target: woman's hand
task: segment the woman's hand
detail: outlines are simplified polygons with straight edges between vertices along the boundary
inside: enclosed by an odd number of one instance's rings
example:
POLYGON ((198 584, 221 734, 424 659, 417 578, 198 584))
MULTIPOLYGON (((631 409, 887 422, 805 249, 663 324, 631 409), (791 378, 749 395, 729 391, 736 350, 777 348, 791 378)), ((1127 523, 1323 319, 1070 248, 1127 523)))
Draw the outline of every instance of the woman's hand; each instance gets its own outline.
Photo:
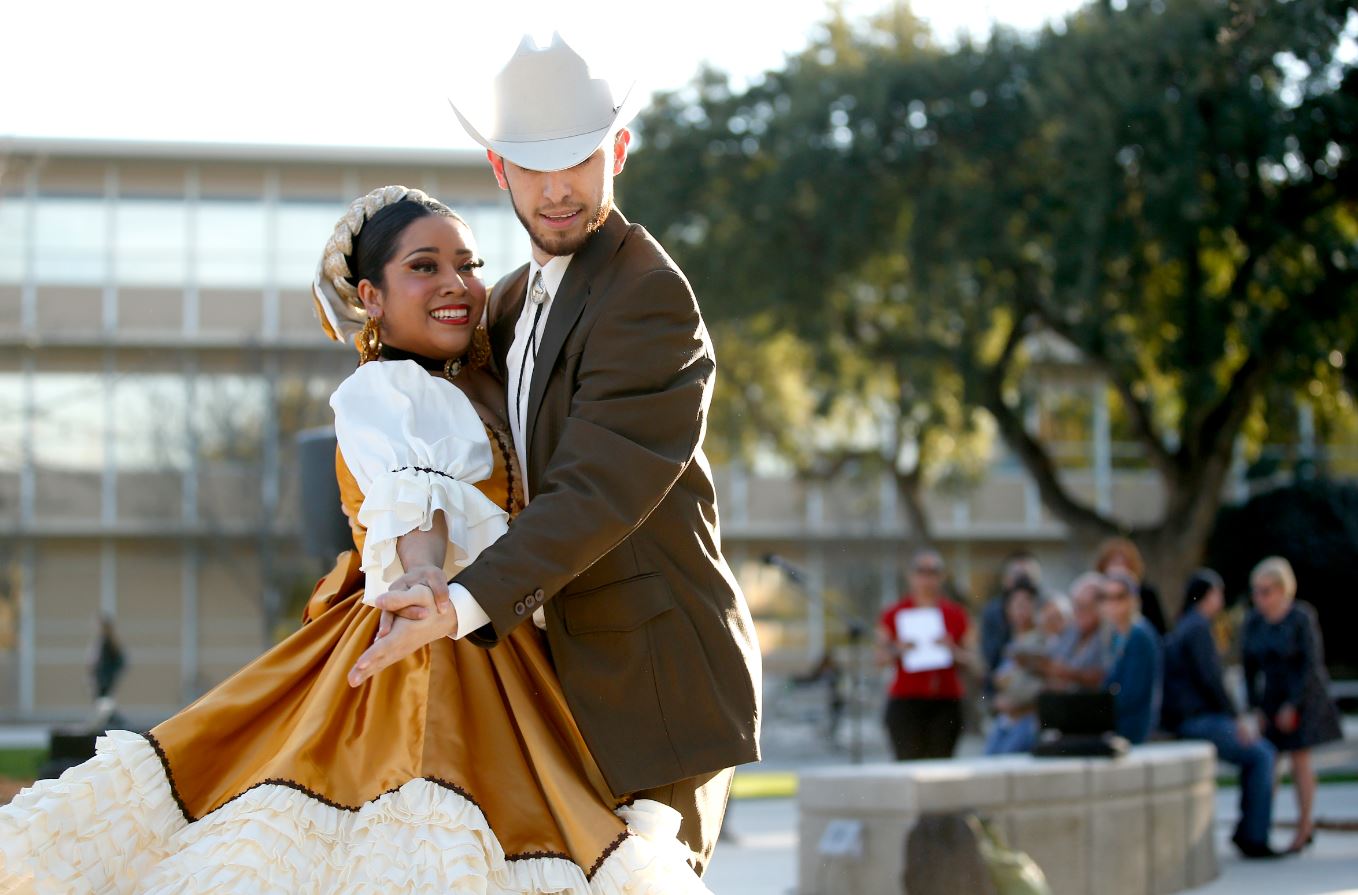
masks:
POLYGON ((897 663, 904 652, 906 645, 897 640, 884 628, 879 627, 876 632, 874 648, 874 662, 879 667, 886 667, 897 663))
POLYGON ((1283 733, 1289 734, 1294 732, 1298 729, 1299 723, 1299 716, 1296 707, 1290 704, 1284 704, 1280 709, 1274 719, 1276 728, 1283 733))
POLYGON ((431 613, 419 620, 398 616, 382 619, 389 622, 385 635, 380 632, 374 643, 363 653, 348 674, 348 682, 351 687, 358 687, 373 675, 417 651, 428 644, 456 633, 458 624, 456 611, 450 605, 446 613, 431 613))

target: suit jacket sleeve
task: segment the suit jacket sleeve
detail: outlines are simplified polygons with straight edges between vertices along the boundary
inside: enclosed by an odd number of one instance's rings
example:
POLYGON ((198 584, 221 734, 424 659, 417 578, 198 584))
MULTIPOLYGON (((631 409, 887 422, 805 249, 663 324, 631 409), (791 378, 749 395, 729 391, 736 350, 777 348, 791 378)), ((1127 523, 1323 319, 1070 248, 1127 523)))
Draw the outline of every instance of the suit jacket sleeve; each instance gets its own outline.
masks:
POLYGON ((569 414, 532 500, 503 537, 456 578, 485 610, 492 623, 469 636, 475 642, 489 646, 531 615, 534 602, 515 611, 529 596, 547 600, 636 530, 661 501, 693 458, 703 434, 715 367, 710 345, 693 296, 685 280, 672 270, 658 269, 641 276, 630 287, 611 290, 594 320, 579 360, 569 414))

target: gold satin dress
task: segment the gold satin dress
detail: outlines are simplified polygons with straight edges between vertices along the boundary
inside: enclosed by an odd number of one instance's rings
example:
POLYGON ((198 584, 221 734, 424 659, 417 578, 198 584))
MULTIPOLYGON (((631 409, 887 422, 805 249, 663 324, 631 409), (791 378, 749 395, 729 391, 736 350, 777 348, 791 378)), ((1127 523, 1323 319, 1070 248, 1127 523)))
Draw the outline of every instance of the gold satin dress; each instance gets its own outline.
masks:
MULTIPOLYGON (((98 756, 54 781, 41 781, 0 810, 0 893, 362 893, 636 893, 705 892, 677 844, 678 814, 655 803, 616 804, 571 717, 539 630, 525 623, 493 649, 442 638, 352 689, 345 675, 374 639, 380 612, 362 603, 364 579, 359 562, 365 533, 356 520, 364 498, 340 455, 336 457, 342 500, 356 543, 318 584, 306 608, 301 629, 171 719, 144 735, 115 731, 100 740, 98 756)), ((512 515, 521 507, 506 433, 490 430, 495 472, 477 488, 512 515)))

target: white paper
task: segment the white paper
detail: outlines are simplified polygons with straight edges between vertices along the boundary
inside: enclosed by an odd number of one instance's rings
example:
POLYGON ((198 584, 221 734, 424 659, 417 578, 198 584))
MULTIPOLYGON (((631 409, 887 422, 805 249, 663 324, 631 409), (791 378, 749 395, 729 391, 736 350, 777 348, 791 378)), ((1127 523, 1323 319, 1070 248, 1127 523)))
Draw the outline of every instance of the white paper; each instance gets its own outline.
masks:
POLYGON ((902 666, 908 673, 948 668, 953 665, 953 656, 948 644, 948 638, 941 609, 934 607, 922 607, 899 611, 896 616, 896 634, 899 642, 913 644, 912 648, 906 650, 901 657, 902 666))

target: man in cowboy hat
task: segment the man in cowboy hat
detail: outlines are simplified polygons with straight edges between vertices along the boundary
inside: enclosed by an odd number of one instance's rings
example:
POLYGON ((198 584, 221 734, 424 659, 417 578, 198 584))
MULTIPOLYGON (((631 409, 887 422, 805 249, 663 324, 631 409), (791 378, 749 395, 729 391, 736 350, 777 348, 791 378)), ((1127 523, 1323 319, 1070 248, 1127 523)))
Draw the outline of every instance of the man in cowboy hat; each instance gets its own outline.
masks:
POLYGON ((455 108, 467 132, 487 149, 491 167, 531 240, 532 259, 495 285, 487 322, 495 365, 506 383, 510 425, 530 501, 504 536, 447 585, 438 569, 411 569, 379 604, 423 621, 402 620, 361 659, 351 680, 357 682, 444 632, 488 647, 531 618, 544 629, 567 700, 614 796, 662 800, 684 815, 680 835, 700 873, 711 855, 726 806, 734 765, 758 760, 760 657, 748 608, 721 550, 714 487, 701 447, 714 377, 714 352, 689 283, 658 243, 641 226, 629 223, 613 204, 613 179, 626 164, 634 89, 621 100, 558 35, 544 50, 527 38, 495 80, 493 123, 480 129, 455 108))

